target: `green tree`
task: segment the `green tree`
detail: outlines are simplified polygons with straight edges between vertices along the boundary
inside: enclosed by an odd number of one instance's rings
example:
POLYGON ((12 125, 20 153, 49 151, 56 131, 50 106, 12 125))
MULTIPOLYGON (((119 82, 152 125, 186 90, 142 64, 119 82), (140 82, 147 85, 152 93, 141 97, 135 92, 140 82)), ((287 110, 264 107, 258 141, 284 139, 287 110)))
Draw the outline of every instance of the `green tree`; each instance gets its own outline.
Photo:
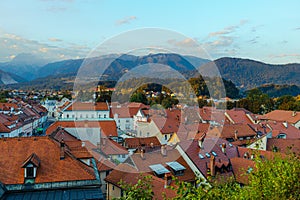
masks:
POLYGON ((135 92, 130 98, 130 102, 139 102, 145 104, 149 103, 148 102, 148 101, 144 93, 142 92, 135 92))
POLYGON ((154 194, 152 188, 152 180, 151 176, 144 176, 141 174, 136 184, 133 184, 127 183, 121 180, 119 184, 120 184, 122 189, 123 189, 123 196, 120 198, 118 199, 125 200, 133 200, 137 199, 142 200, 152 200, 154 196, 154 194))

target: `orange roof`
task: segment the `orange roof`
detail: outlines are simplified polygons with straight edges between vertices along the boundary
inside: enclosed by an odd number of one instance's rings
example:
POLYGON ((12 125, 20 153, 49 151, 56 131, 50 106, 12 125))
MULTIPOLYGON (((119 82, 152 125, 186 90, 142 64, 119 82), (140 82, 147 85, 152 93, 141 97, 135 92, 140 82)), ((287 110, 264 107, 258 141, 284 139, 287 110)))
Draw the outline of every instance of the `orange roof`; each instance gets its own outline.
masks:
POLYGON ((92 103, 94 102, 74 102, 73 104, 67 107, 66 108, 67 111, 73 111, 71 110, 78 111, 89 111, 98 110, 96 111, 101 110, 109 110, 108 105, 106 103, 102 102, 92 103))
POLYGON ((162 200, 163 199, 163 195, 165 192, 166 197, 169 198, 175 197, 176 195, 175 191, 171 189, 167 188, 164 187, 164 180, 162 179, 149 174, 145 173, 140 174, 135 168, 125 163, 123 163, 119 165, 104 179, 108 182, 119 187, 121 187, 119 183, 120 183, 121 179, 124 182, 132 184, 137 184, 138 179, 139 179, 144 176, 150 176, 151 180, 152 190, 154 194, 154 199, 162 200))
MULTIPOLYGON (((169 168, 166 164, 167 162, 171 162, 176 161, 185 167, 186 169, 183 175, 181 176, 177 176, 178 180, 183 181, 191 181, 195 180, 195 175, 191 169, 185 161, 181 156, 179 152, 175 149, 168 149, 167 152, 167 156, 163 156, 161 153, 161 149, 158 150, 144 153, 144 159, 142 158, 140 153, 136 153, 130 156, 129 158, 134 164, 137 170, 142 173, 152 173, 151 169, 149 167, 150 165, 157 164, 161 164, 167 168, 169 168)), ((126 161, 130 162, 129 160, 126 161)))
POLYGON ((0 123, 0 133, 8 133, 12 131, 2 123, 0 123))
POLYGON ((275 121, 272 122, 268 122, 267 124, 272 128, 272 137, 276 137, 281 133, 282 133, 286 134, 286 138, 289 139, 300 139, 300 130, 293 126, 289 124, 288 123, 286 128, 283 124, 283 122, 275 121))
POLYGON ((298 123, 296 122, 300 121, 300 112, 289 111, 281 110, 275 110, 273 111, 268 113, 262 116, 262 118, 271 120, 282 121, 286 121, 293 124, 298 123))
POLYGON ((252 121, 248 118, 246 114, 248 114, 250 114, 249 110, 248 113, 247 112, 246 110, 242 109, 233 109, 231 110, 227 110, 226 113, 234 123, 253 124, 252 123, 252 121))
POLYGON ((18 108, 17 104, 13 103, 0 103, 0 110, 3 110, 10 111, 10 107, 11 108, 17 109, 18 108))
POLYGON ((276 150, 282 153, 289 153, 293 152, 299 155, 300 155, 300 139, 285 139, 269 138, 267 141, 267 151, 273 151, 275 147, 276 149, 276 150))
POLYGON ((2 152, 0 159, 0 164, 1 168, 0 173, 0 181, 5 184, 24 184, 24 169, 20 167, 22 167, 22 163, 24 163, 28 157, 34 153, 39 158, 40 162, 37 172, 35 183, 58 182, 64 181, 87 180, 94 180, 95 178, 94 173, 92 168, 85 165, 74 159, 66 154, 64 160, 60 160, 60 148, 58 143, 47 137, 29 137, 25 138, 10 138, 0 139, 0 152, 2 152))
POLYGON ((101 152, 102 152, 106 155, 117 155, 128 154, 128 153, 127 149, 122 146, 113 140, 104 138, 102 138, 102 143, 100 147, 101 148, 101 152), (105 139, 105 143, 104 141, 105 139))
POLYGON ((173 133, 178 131, 181 123, 181 111, 179 110, 172 110, 166 109, 163 111, 152 111, 155 113, 152 113, 151 118, 151 119, 155 124, 158 128, 162 134, 166 134, 173 133))
POLYGON ((48 135, 54 132, 58 127, 67 128, 99 128, 103 131, 101 132, 108 137, 112 136, 113 137, 117 137, 118 135, 116 126, 116 122, 113 120, 108 120, 106 121, 57 121, 52 124, 48 128, 46 131, 47 136, 48 135))
POLYGON ((124 142, 126 147, 129 148, 135 148, 143 146, 148 147, 150 147, 152 142, 153 146, 159 146, 161 145, 158 139, 154 136, 155 137, 138 138, 125 138, 125 142, 124 142))
POLYGON ((243 124, 232 124, 228 125, 224 125, 223 127, 216 127, 213 129, 208 131, 208 135, 211 136, 219 137, 224 138, 235 138, 235 133, 237 130, 237 136, 240 137, 245 137, 249 136, 252 137, 256 135, 256 133, 249 125, 243 124))
POLYGON ((255 162, 251 160, 246 159, 238 157, 233 157, 235 158, 230 159, 232 165, 232 169, 235 177, 235 179, 238 183, 247 184, 248 184, 249 180, 248 179, 247 172, 251 167, 253 171, 254 167, 255 169, 255 162))

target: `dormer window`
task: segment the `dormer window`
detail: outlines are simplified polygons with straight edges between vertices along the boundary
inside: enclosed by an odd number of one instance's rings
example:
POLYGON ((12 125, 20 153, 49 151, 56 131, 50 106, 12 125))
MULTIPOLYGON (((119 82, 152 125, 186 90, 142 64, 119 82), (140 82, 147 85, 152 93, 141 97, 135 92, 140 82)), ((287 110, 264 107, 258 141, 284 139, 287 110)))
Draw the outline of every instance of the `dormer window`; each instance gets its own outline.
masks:
POLYGON ((175 175, 179 176, 184 174, 184 172, 186 169, 185 167, 176 161, 172 161, 174 162, 168 162, 166 163, 172 170, 174 174, 175 175))
POLYGON ((36 181, 35 180, 37 174, 37 170, 40 164, 40 160, 38 156, 34 153, 33 152, 23 163, 22 168, 24 168, 24 183, 27 184, 32 184, 36 181))

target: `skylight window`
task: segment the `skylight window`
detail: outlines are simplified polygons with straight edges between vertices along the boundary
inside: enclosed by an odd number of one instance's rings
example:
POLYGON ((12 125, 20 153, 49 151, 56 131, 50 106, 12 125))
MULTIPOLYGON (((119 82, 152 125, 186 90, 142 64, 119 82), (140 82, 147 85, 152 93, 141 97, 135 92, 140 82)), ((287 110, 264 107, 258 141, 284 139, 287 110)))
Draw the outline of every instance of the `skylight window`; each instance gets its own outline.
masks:
POLYGON ((167 162, 166 164, 171 168, 174 173, 174 175, 183 175, 186 168, 182 165, 176 161, 172 161, 174 162, 167 162))
POLYGON ((161 178, 164 177, 165 172, 166 173, 170 173, 170 171, 162 165, 160 164, 156 164, 154 165, 150 165, 149 167, 157 176, 161 178))
POLYGON ((211 157, 209 153, 204 154, 206 155, 206 157, 210 158, 211 157))
POLYGON ((216 157, 217 155, 214 151, 211 152, 213 155, 214 156, 216 157))
POLYGON ((203 155, 199 153, 199 155, 200 159, 204 159, 204 156, 203 155))
POLYGON ((230 142, 229 145, 231 148, 233 146, 230 142))

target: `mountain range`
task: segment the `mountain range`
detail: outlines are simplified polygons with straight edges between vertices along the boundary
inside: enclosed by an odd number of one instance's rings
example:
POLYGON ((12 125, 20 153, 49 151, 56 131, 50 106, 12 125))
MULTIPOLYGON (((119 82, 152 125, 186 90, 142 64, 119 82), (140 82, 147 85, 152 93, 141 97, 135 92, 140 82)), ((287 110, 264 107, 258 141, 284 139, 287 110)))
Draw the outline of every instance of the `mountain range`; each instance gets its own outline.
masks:
MULTIPOLYGON (((294 84, 300 87, 300 64, 293 64, 277 65, 269 64, 253 60, 247 59, 225 57, 212 61, 192 56, 183 56, 176 54, 150 54, 145 56, 123 55, 112 54, 99 57, 84 59, 65 60, 57 62, 53 62, 43 65, 46 61, 40 59, 34 58, 34 63, 24 62, 26 56, 23 55, 23 61, 19 58, 8 63, 0 63, 1 70, 8 72, 11 78, 14 74, 19 75, 12 78, 16 82, 22 82, 22 84, 7 85, 4 87, 21 88, 25 86, 33 88, 48 88, 54 81, 57 89, 65 86, 59 84, 72 83, 78 72, 80 72, 82 64, 87 66, 83 74, 88 77, 94 77, 101 79, 117 81, 122 78, 127 77, 144 76, 166 78, 177 78, 180 76, 187 79, 191 77, 200 76, 199 71, 202 75, 209 76, 213 74, 216 65, 222 77, 233 82, 240 89, 245 90, 267 84, 288 85, 294 84), (25 83, 24 80, 30 80, 25 83)), ((2 81, 1 84, 9 84, 14 82, 2 81)))

